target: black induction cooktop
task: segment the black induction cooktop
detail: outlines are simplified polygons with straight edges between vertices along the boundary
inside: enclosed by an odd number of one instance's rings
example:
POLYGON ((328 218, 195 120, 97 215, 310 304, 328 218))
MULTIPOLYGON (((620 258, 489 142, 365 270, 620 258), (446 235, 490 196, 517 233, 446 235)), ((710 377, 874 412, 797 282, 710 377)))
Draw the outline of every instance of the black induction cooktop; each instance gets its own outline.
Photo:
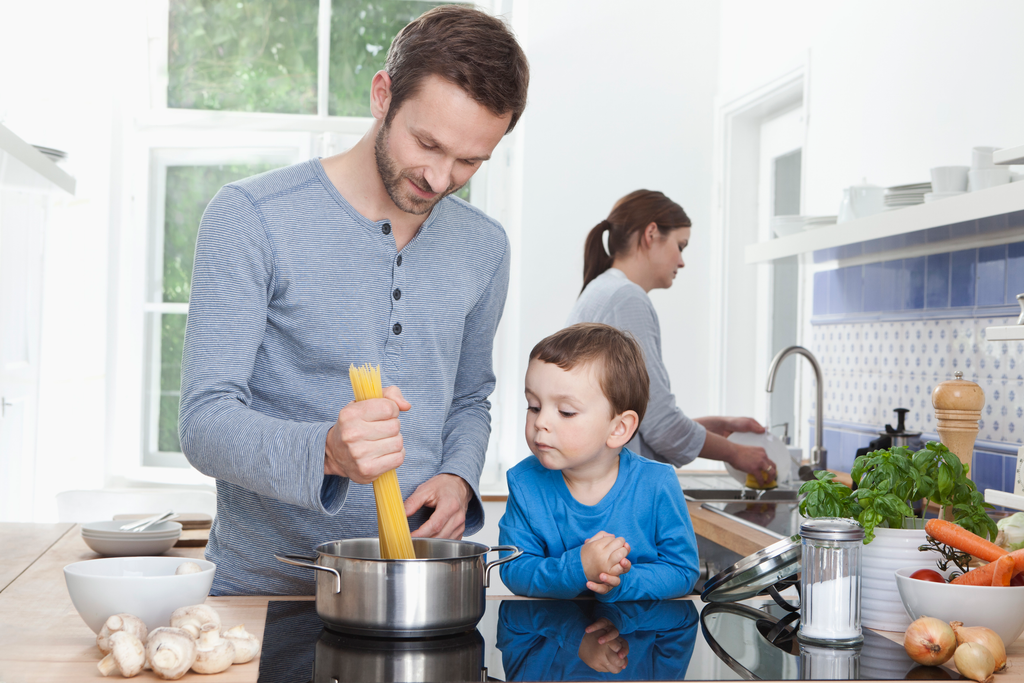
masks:
POLYGON ((863 645, 850 649, 812 647, 801 644, 795 636, 795 616, 768 598, 706 605, 695 599, 607 604, 592 600, 533 600, 491 598, 477 628, 464 634, 428 639, 365 638, 335 633, 325 628, 317 616, 313 601, 270 601, 258 678, 261 683, 289 683, 363 681, 458 681, 803 680, 885 679, 948 680, 955 676, 948 670, 919 667, 905 654, 902 646, 866 629, 863 645), (618 638, 603 644, 586 630, 593 624, 618 630, 618 638))

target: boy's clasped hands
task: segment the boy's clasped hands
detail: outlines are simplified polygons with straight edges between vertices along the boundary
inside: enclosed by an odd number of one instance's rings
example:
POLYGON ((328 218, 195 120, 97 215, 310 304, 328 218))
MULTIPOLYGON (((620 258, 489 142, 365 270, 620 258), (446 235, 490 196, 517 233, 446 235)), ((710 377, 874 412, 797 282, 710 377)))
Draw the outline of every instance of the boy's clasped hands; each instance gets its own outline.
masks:
POLYGON ((605 531, 601 531, 585 541, 581 549, 581 560, 587 580, 586 588, 596 593, 605 594, 617 587, 620 583, 619 577, 630 570, 631 564, 627 557, 630 551, 628 542, 605 531))

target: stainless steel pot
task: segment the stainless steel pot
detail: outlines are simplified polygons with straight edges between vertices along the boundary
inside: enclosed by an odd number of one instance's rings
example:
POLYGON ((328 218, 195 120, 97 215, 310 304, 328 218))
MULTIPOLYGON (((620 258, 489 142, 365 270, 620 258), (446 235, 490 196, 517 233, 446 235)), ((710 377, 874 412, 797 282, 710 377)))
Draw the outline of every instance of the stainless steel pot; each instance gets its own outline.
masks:
POLYGON ((274 555, 279 561, 316 570, 316 608, 318 616, 330 629, 349 634, 407 638, 429 637, 453 634, 472 630, 483 616, 485 605, 485 593, 491 568, 521 556, 522 551, 514 546, 488 546, 472 542, 440 539, 412 539, 417 560, 385 560, 380 558, 378 538, 361 538, 329 542, 316 547, 317 556, 274 555), (485 563, 486 554, 493 551, 512 551, 511 555, 485 563))
POLYGON ((410 639, 382 639, 339 634, 324 628, 316 644, 313 671, 313 683, 338 683, 375 681, 381 683, 399 682, 408 683, 453 683, 480 682, 488 680, 484 658, 484 639, 478 630, 440 638, 410 639))

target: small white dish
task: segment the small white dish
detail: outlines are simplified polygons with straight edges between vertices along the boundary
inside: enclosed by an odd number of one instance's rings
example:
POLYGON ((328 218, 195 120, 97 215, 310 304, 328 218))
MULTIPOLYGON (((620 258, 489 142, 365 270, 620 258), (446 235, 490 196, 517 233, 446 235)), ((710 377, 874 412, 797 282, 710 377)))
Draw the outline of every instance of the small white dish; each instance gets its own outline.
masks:
POLYGON ((181 534, 182 528, 181 523, 169 521, 156 524, 143 532, 119 531, 122 521, 101 521, 81 525, 81 535, 83 540, 93 551, 109 557, 146 556, 162 554, 174 546, 181 534))
MULTIPOLYGON (((767 432, 760 434, 749 432, 734 432, 727 439, 740 445, 762 447, 769 458, 776 465, 776 482, 780 484, 789 480, 790 468, 791 463, 788 450, 782 440, 767 432)), ((747 474, 735 468, 730 463, 725 463, 726 469, 733 478, 745 486, 747 474)))
POLYGON ((124 523, 119 520, 110 520, 83 524, 81 528, 82 534, 94 537, 119 538, 147 538, 160 537, 172 533, 180 534, 182 526, 179 522, 167 521, 156 524, 143 531, 122 531, 118 528, 124 523))
POLYGON ((108 557, 130 557, 162 555, 173 547, 178 539, 177 535, 163 539, 140 539, 136 540, 93 538, 83 535, 83 541, 93 550, 99 554, 108 557))

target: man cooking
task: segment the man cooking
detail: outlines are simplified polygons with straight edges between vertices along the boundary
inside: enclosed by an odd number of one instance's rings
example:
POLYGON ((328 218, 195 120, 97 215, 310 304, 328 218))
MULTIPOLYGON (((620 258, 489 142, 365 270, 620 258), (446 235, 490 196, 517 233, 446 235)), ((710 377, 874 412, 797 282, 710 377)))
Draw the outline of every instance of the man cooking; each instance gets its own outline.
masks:
POLYGON ((491 362, 493 339, 504 305, 509 274, 509 242, 500 224, 451 194, 463 186, 517 122, 527 103, 528 63, 513 35, 500 20, 463 5, 436 7, 406 26, 392 42, 384 69, 374 76, 371 88, 372 127, 350 151, 244 179, 223 187, 205 211, 198 236, 183 360, 179 430, 183 452, 198 470, 217 479, 218 507, 205 557, 219 565, 211 594, 312 594, 313 572, 276 562, 274 553, 311 554, 320 542, 377 535, 372 479, 396 467, 413 536, 458 538, 483 526, 478 484, 490 429, 488 397, 496 383, 491 362), (380 365, 386 398, 353 403, 348 368, 365 363, 380 365))

